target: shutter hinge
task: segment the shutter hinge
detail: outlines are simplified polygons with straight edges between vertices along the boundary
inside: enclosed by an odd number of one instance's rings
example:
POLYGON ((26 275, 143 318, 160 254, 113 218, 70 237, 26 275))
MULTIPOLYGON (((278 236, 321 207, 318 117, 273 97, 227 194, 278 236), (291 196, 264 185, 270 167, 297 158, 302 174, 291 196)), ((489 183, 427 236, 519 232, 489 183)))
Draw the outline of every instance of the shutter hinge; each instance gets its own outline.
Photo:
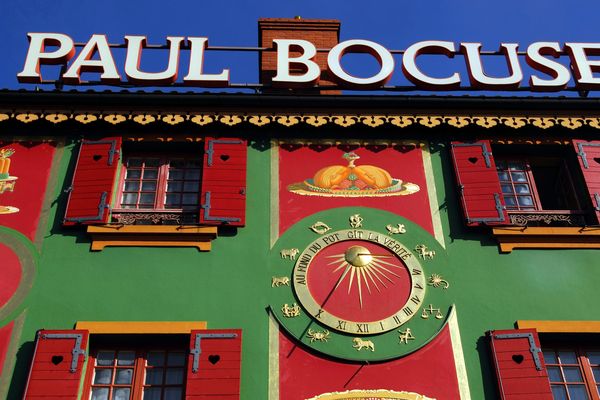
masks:
POLYGON ((578 152, 577 153, 580 158, 581 158, 582 162, 583 165, 585 169, 589 168, 589 165, 587 161, 586 154, 583 148, 583 143, 577 143, 578 152))
POLYGON ((193 356, 192 372, 194 373, 198 372, 199 368, 199 361, 201 353, 201 339, 230 339, 237 338, 239 334, 233 333, 199 333, 195 334, 194 343, 194 347, 189 351, 193 356))
POLYGON ((210 215, 211 201, 211 192, 207 191, 205 194, 205 202, 200 206, 204 210, 203 221, 218 221, 226 223, 233 222, 237 222, 241 221, 241 218, 233 217, 216 217, 210 215))
MULTIPOLYGON (((67 222, 74 222, 79 223, 87 221, 101 221, 103 217, 105 209, 110 209, 110 205, 106 202, 107 196, 107 192, 102 192, 99 205, 98 203, 98 215, 92 216, 79 217, 65 218, 64 221, 67 222)), ((68 189, 72 190, 72 186, 68 189)))
POLYGON ((532 333, 516 333, 514 334, 494 334, 494 338, 499 339, 507 339, 526 338, 528 339, 530 348, 529 349, 533 357, 534 362, 537 370, 542 370, 542 366, 541 361, 539 354, 541 353, 541 349, 536 346, 534 338, 532 333))
POLYGON ((83 334, 42 334, 41 337, 45 339, 75 339, 75 345, 71 352, 72 354, 72 358, 70 368, 70 373, 76 373, 77 369, 78 360, 79 356, 86 356, 86 351, 81 347, 83 339, 83 334))
POLYGON ((89 145, 106 144, 111 144, 110 148, 108 152, 108 157, 107 164, 108 166, 112 166, 115 156, 121 152, 116 148, 117 144, 117 140, 101 140, 99 141, 85 141, 85 143, 89 145))
POLYGON ((236 140, 232 139, 228 140, 224 139, 211 139, 213 140, 208 140, 208 149, 206 150, 207 158, 207 166, 211 167, 213 163, 214 149, 214 144, 241 144, 244 142, 241 140, 236 140))

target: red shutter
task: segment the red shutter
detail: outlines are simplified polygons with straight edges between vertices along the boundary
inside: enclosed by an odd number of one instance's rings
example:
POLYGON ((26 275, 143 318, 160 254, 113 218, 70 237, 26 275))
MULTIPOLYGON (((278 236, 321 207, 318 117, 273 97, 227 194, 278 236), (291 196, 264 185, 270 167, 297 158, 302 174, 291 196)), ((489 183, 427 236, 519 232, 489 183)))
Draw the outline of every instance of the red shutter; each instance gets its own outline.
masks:
POLYGON ((94 141, 86 140, 82 141, 72 183, 64 221, 64 225, 107 223, 109 218, 110 205, 117 172, 119 164, 119 156, 122 141, 121 137, 112 137, 94 141))
POLYGON ((501 400, 552 400, 552 393, 536 329, 523 329, 521 330, 501 330, 488 332, 490 339, 491 349, 497 377, 501 400))
POLYGON ((227 330, 195 330, 191 332, 190 349, 186 386, 186 400, 240 400, 241 342, 242 331, 238 329, 229 329, 227 330))
POLYGON ((247 145, 246 141, 241 139, 227 138, 218 139, 206 137, 201 198, 200 223, 207 224, 226 224, 234 226, 245 226, 246 193, 246 179, 247 145))
POLYGON ((76 399, 79 392, 83 366, 86 354, 89 333, 85 330, 40 330, 38 334, 24 399, 62 399, 69 400, 76 399))
POLYGON ((500 225, 508 223, 508 216, 504 204, 496 168, 489 141, 484 140, 466 143, 460 142, 452 142, 451 147, 456 176, 458 181, 463 209, 467 224, 471 226, 484 224, 489 225, 500 225))
POLYGON ((590 197, 594 208, 598 223, 600 223, 600 141, 592 141, 574 140, 573 143, 577 152, 579 161, 590 197))

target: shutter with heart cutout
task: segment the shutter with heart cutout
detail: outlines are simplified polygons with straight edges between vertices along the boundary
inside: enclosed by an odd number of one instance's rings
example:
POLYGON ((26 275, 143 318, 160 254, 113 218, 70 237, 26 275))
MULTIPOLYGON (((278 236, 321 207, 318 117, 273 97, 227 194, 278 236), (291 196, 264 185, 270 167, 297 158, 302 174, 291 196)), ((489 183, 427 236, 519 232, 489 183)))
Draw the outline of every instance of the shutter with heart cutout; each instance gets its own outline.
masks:
POLYGON ((246 197, 247 142, 241 139, 231 138, 215 138, 207 137, 205 143, 201 197, 200 223, 214 225, 224 224, 234 226, 245 226, 246 197))
POLYGON ((24 397, 25 400, 44 399, 62 399, 69 400, 76 399, 78 395, 89 335, 88 330, 39 330, 37 336, 34 353, 24 397))
POLYGON ((474 142, 451 142, 451 152, 460 193, 462 206, 467 225, 471 226, 482 225, 499 225, 508 224, 508 216, 505 207, 495 163, 491 151, 489 140, 481 140, 474 142))
POLYGON ((72 182, 63 225, 108 223, 110 214, 110 206, 119 164, 119 154, 121 150, 122 137, 110 137, 97 140, 82 140, 72 182))
POLYGON ((574 147, 577 153, 579 162, 590 198, 593 206, 598 223, 600 223, 600 141, 595 141, 573 140, 574 147))
POLYGON ((229 400, 239 400, 240 396, 241 350, 242 331, 238 329, 225 329, 221 330, 195 330, 191 331, 190 348, 186 385, 186 400, 206 400, 210 399, 229 400))
POLYGON ((536 329, 521 329, 519 330, 501 330, 491 331, 487 333, 490 339, 491 352, 496 372, 501 400, 552 400, 552 392, 536 329))

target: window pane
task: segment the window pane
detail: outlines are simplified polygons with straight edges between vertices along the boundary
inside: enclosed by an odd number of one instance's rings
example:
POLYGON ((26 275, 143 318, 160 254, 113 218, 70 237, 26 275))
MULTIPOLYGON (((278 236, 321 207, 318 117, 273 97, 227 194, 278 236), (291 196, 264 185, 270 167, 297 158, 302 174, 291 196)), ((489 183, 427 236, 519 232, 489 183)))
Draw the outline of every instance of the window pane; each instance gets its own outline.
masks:
POLYGON ((172 352, 168 354, 168 356, 167 365, 172 366, 183 366, 185 362, 185 354, 182 352, 172 352))
POLYGON ((509 175, 508 172, 504 171, 499 171, 498 174, 500 181, 510 181, 509 175))
POLYGON ((526 174, 523 172, 511 172, 511 176, 513 181, 516 182, 527 182, 526 174))
POLYGON ((131 351, 119 351, 118 354, 118 358, 117 365, 122 366, 129 366, 134 364, 135 360, 135 352, 131 351))
POLYGON ((112 382, 112 369, 100 369, 96 368, 94 372, 95 372, 94 377, 93 384, 111 384, 112 382))
POLYGON ((516 186, 515 184, 515 189, 516 193, 521 194, 529 194, 530 192, 529 185, 521 184, 517 184, 516 186))
POLYGON ((126 175, 126 179, 139 179, 141 176, 141 170, 133 169, 128 169, 126 175))
POLYGON ((526 169, 526 165, 524 162, 520 161, 510 161, 508 164, 508 169, 513 170, 524 170, 526 169))
POLYGON ((135 204, 137 203, 138 195, 137 193, 124 193, 123 196, 122 203, 125 204, 135 204))
POLYGON ((583 378, 581 373, 579 369, 579 367, 563 367, 563 371, 565 376, 565 380, 568 382, 583 382, 583 378))
POLYGON ((552 385, 552 389, 553 397, 554 400, 568 400, 566 392, 565 387, 561 385, 562 386, 556 385, 552 385))
POLYGON ((124 187, 124 191, 139 191, 139 181, 126 181, 124 187))
POLYGON ((178 192, 177 194, 167 194, 166 197, 165 202, 165 206, 169 206, 170 208, 179 208, 181 204, 181 196, 178 192))
POLYGON ((184 191, 189 192, 195 192, 199 191, 200 187, 200 182, 198 181, 186 181, 184 185, 184 191))
POLYGON ((167 192, 181 192, 183 187, 183 186, 181 181, 169 181, 167 187, 167 192))
POLYGON ((169 173, 168 178, 171 179, 182 179, 183 177, 183 171, 181 170, 169 170, 169 173))
POLYGON ((184 204, 191 205, 198 204, 198 194, 184 194, 183 197, 182 203, 184 204))
POLYGON ((600 367, 592 367, 592 368, 594 379, 596 383, 600 383, 600 367))
POLYGON ((161 388, 145 388, 144 391, 143 400, 161 400, 161 388))
POLYGON ((178 400, 182 399, 182 389, 180 388, 167 388, 166 387, 165 392, 164 400, 178 400))
POLYGON ((114 400, 129 400, 130 396, 130 393, 131 389, 129 388, 118 388, 114 390, 112 398, 114 400))
POLYGON ((182 168, 186 166, 185 160, 177 159, 173 160, 170 160, 169 165, 172 168, 182 168))
POLYGON ((163 369, 161 368, 153 368, 149 369, 146 369, 146 373, 145 384, 150 385, 158 385, 162 384, 163 376, 163 369))
POLYGON ((587 355, 591 364, 600 364, 600 352, 595 351, 593 352, 587 352, 587 355))
POLYGON ((116 371, 115 384, 131 384, 133 375, 133 369, 117 369, 116 371))
POLYGON ((199 179, 200 177, 200 169, 188 169, 187 171, 186 169, 185 177, 187 180, 194 179, 199 179))
POLYGON ((164 352, 160 352, 152 351, 154 352, 149 352, 147 358, 147 365, 150 366, 163 366, 164 364, 165 357, 164 352))
POLYGON ((548 367, 547 370, 548 370, 549 378, 551 382, 561 382, 563 381, 562 376, 560 372, 560 368, 558 367, 548 367))
POLYGON ((146 169, 144 170, 143 179, 156 179, 158 175, 158 170, 156 169, 146 169))
POLYGON ((155 193, 142 193, 140 197, 140 204, 154 204, 155 193))
POLYGON ((544 351, 543 354, 544 359, 547 364, 558 364, 558 360, 557 359, 554 351, 544 351))
POLYGON ((142 186, 142 191, 156 191, 156 185, 157 187, 156 181, 143 181, 142 186))
POLYGON ((502 189, 502 192, 505 193, 512 194, 513 192, 513 190, 512 185, 508 184, 503 184, 501 185, 502 189))
POLYGON ((559 351, 558 353, 560 361, 563 364, 578 364, 577 360, 576 353, 572 351, 559 351))
POLYGON ((92 391, 91 400, 108 400, 109 390, 108 388, 92 388, 92 391))
POLYGON ((183 382, 183 376, 184 376, 182 368, 176 368, 172 369, 168 369, 167 371, 166 382, 168 384, 182 384, 183 382))
POLYGON ((520 206, 532 206, 533 204, 533 198, 530 196, 519 196, 518 198, 518 202, 520 206))
POLYGON ((581 385, 570 385, 569 384, 568 389, 570 400, 587 400, 589 399, 585 386, 581 385))
POLYGON ((138 158, 130 158, 132 159, 128 159, 127 164, 128 167, 141 167, 143 164, 143 160, 138 158))
POLYGON ((99 351, 97 355, 96 361, 96 365, 103 366, 112 366, 114 362, 114 352, 112 351, 99 351))
POLYGON ((507 206, 512 206, 512 207, 516 206, 516 201, 515 197, 511 196, 505 196, 504 198, 507 206))

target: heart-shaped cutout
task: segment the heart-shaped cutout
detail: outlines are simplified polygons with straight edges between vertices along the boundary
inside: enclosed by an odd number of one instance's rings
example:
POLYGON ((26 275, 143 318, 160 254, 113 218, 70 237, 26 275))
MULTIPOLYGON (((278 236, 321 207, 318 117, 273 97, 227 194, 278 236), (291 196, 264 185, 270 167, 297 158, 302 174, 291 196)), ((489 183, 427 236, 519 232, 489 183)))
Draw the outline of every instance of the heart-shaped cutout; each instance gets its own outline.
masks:
POLYGON ((102 157, 102 155, 94 155, 93 158, 94 161, 99 161, 102 157))
POLYGON ((473 164, 477 163, 478 159, 477 157, 471 157, 467 159, 469 160, 468 161, 473 164))
POLYGON ((220 159, 225 162, 226 161, 230 158, 230 156, 226 154, 222 154, 221 156, 220 154, 220 159))
POLYGON ((593 159, 596 163, 600 164, 600 157, 596 157, 593 159))
POLYGON ((524 356, 520 354, 514 354, 516 355, 512 355, 512 360, 518 364, 521 364, 523 362, 524 358, 524 356))
POLYGON ((54 355, 51 359, 52 364, 57 365, 61 363, 64 359, 64 356, 54 355))
POLYGON ((213 365, 219 362, 220 360, 220 356, 218 355, 209 355, 208 360, 213 365))

